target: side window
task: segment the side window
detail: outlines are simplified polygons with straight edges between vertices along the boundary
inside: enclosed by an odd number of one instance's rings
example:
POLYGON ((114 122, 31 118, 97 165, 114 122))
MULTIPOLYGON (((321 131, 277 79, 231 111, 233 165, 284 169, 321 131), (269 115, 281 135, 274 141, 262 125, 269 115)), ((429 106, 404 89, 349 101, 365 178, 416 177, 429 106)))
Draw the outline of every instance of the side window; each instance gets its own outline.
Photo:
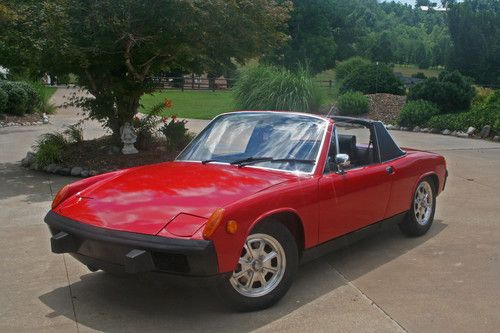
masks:
POLYGON ((325 168, 325 172, 332 172, 336 169, 333 163, 335 156, 337 153, 349 155, 350 165, 346 170, 376 163, 378 163, 378 154, 375 145, 375 137, 373 128, 369 128, 361 125, 336 122, 335 125, 334 133, 337 137, 337 140, 332 136, 327 162, 328 164, 325 168), (338 153, 337 150, 337 141, 338 139, 338 153))

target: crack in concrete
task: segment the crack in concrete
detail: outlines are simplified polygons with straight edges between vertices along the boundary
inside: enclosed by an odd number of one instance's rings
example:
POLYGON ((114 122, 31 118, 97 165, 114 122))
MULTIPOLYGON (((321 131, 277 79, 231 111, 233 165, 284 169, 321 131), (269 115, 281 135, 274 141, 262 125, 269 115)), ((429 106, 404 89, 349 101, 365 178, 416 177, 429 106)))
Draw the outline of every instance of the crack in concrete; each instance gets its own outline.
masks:
POLYGON ((72 310, 74 315, 75 320, 75 324, 77 333, 79 333, 79 326, 77 317, 76 310, 73 297, 73 294, 70 281, 69 276, 68 270, 65 258, 65 256, 63 253, 63 260, 65 268, 66 275, 68 286, 70 297, 71 302, 72 306, 72 310))
POLYGON ((395 319, 387 312, 373 300, 369 297, 361 290, 354 284, 348 279, 338 270, 329 263, 327 263, 335 273, 339 275, 344 282, 349 286, 355 290, 367 301, 384 316, 390 321, 392 322, 394 326, 398 328, 401 332, 408 333, 408 329, 407 331, 402 324, 401 324, 395 319))

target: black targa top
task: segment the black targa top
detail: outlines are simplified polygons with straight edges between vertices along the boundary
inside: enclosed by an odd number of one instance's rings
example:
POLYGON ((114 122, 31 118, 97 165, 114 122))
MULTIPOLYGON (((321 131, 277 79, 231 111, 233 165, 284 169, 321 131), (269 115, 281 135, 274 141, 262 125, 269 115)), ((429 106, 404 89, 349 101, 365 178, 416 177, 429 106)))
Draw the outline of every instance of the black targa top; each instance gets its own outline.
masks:
POLYGON ((368 119, 338 116, 328 116, 336 123, 343 123, 359 125, 366 127, 370 130, 374 148, 376 155, 378 155, 380 162, 385 162, 397 158, 406 154, 396 143, 385 127, 382 122, 368 119))

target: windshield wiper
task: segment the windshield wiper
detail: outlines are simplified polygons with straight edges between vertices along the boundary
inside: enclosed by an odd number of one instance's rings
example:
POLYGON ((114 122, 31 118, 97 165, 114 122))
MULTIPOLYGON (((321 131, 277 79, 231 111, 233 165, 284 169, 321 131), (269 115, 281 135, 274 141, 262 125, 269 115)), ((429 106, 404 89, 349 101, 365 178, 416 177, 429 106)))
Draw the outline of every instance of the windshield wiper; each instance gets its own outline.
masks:
POLYGON ((279 163, 293 163, 312 164, 316 164, 315 160, 302 159, 288 158, 275 159, 270 157, 250 157, 248 158, 234 161, 229 164, 233 164, 232 165, 236 164, 240 167, 251 164, 264 162, 279 163))
POLYGON ((251 164, 261 162, 270 161, 274 159, 270 157, 248 157, 248 158, 236 160, 229 163, 232 165, 237 165, 240 167, 251 164))
POLYGON ((224 161, 216 159, 209 159, 201 161, 202 164, 205 164, 213 162, 224 162, 224 161))

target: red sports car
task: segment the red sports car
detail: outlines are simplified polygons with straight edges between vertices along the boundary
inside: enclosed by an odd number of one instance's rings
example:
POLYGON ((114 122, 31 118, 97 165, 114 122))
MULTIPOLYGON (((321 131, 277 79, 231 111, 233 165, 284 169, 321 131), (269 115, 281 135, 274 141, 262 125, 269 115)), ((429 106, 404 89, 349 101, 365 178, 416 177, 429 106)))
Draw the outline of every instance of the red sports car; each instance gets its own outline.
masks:
POLYGON ((447 172, 444 158, 435 153, 399 148, 381 122, 342 117, 328 117, 288 112, 244 111, 219 115, 188 145, 175 161, 117 171, 81 180, 63 187, 56 196, 45 219, 52 233, 51 244, 53 253, 69 253, 92 270, 133 273, 153 271, 196 276, 215 276, 218 291, 231 304, 239 309, 250 310, 265 308, 280 299, 289 288, 300 263, 346 243, 365 231, 389 222, 398 223, 403 234, 414 236, 424 235, 431 226, 436 206, 436 198, 445 186, 447 172))

